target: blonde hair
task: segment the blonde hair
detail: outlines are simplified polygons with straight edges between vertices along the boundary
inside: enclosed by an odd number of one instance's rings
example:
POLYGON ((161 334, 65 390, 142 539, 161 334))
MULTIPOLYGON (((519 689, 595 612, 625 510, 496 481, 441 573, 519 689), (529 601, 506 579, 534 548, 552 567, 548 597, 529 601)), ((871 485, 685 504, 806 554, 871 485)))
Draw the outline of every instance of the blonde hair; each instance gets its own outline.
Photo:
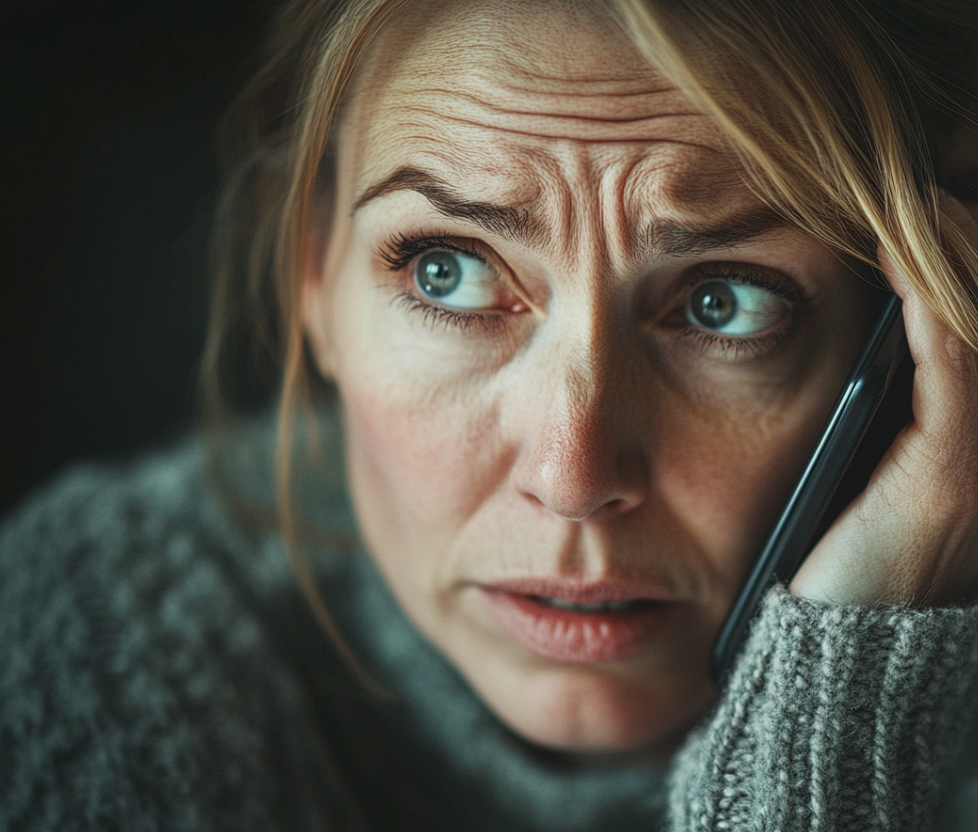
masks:
POLYGON ((722 127, 741 156, 754 190, 771 207, 831 246, 872 263, 878 243, 917 291, 962 340, 978 351, 978 250, 955 226, 942 223, 935 185, 945 176, 935 147, 940 138, 927 121, 953 123, 975 119, 966 111, 968 78, 963 71, 975 43, 974 20, 978 11, 974 3, 928 2, 927 7, 902 0, 880 3, 855 0, 796 3, 789 0, 698 0, 692 3, 647 3, 640 0, 622 0, 621 9, 640 49, 722 127))
MULTIPOLYGON (((970 60, 976 40, 974 3, 957 0, 593 0, 591 4, 616 21, 650 61, 720 125, 743 160, 748 181, 761 198, 790 221, 838 249, 872 262, 878 242, 929 304, 969 346, 978 350, 978 251, 955 227, 942 222, 935 185, 958 187, 972 171, 949 168, 945 150, 957 130, 973 128, 970 60)), ((320 222, 327 210, 333 160, 331 141, 344 97, 375 35, 397 14, 406 13, 411 0, 293 0, 284 7, 261 70, 239 98, 226 120, 227 187, 217 217, 214 252, 216 278, 208 342, 203 363, 203 404, 209 420, 224 423, 235 405, 247 407, 273 395, 278 397, 277 483, 279 524, 300 583, 319 619, 353 662, 316 590, 308 565, 301 556, 291 490, 297 418, 311 415, 321 382, 306 352, 300 306, 304 259, 312 220, 320 222), (247 369, 235 376, 234 367, 244 357, 247 369)))

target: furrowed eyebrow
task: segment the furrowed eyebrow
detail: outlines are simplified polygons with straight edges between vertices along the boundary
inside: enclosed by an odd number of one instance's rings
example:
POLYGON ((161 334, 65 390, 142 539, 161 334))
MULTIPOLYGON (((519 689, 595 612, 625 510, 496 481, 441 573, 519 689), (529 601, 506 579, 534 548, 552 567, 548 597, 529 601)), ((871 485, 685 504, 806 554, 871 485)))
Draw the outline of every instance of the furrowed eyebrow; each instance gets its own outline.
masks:
MULTIPOLYGON (((367 188, 354 202, 354 211, 377 199, 399 191, 407 190, 421 194, 444 216, 469 221, 494 234, 525 244, 542 239, 541 230, 526 210, 482 201, 469 200, 462 197, 445 181, 431 172, 412 166, 401 166, 383 179, 367 188)), ((728 249, 788 224, 777 213, 765 206, 727 219, 714 226, 699 228, 669 220, 655 220, 646 228, 645 247, 651 257, 701 255, 728 249)))
POLYGON ((354 202, 354 212, 373 200, 401 190, 413 191, 422 195, 441 213, 447 217, 467 220, 494 234, 522 243, 527 243, 538 235, 537 228, 526 211, 518 208, 481 201, 474 201, 463 198, 447 183, 432 173, 412 166, 402 166, 385 178, 366 189, 354 202))
POLYGON ((663 256, 702 255, 731 248, 776 229, 788 227, 788 223, 772 209, 762 207, 728 219, 719 224, 706 228, 695 228, 668 220, 656 220, 648 227, 646 238, 652 256, 663 256))

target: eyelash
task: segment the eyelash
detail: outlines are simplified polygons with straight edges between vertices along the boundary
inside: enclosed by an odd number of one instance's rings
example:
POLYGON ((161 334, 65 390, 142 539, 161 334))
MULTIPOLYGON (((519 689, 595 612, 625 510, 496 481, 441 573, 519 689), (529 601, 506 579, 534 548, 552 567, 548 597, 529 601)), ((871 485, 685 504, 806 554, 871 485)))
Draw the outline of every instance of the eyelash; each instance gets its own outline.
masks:
POLYGON ((763 355, 779 346, 786 338, 787 334, 784 330, 759 336, 737 338, 690 326, 683 332, 684 336, 698 342, 698 346, 703 352, 718 351, 722 358, 731 358, 735 360, 744 357, 755 357, 763 355))
POLYGON ((486 259, 483 254, 461 244, 453 238, 439 235, 427 235, 407 236, 401 233, 397 233, 386 240, 379 250, 379 255, 390 271, 394 272, 403 269, 416 257, 435 249, 447 250, 467 255, 485 263, 486 259))
POLYGON ((438 324, 442 324, 459 330, 464 333, 473 325, 478 325, 488 329, 494 324, 501 324, 500 316, 476 312, 464 312, 435 305, 421 299, 415 295, 408 292, 401 292, 395 298, 396 304, 414 314, 420 315, 424 323, 429 323, 433 326, 438 324))
POLYGON ((704 283, 715 280, 721 280, 761 288, 793 306, 803 306, 809 303, 809 298, 795 283, 785 278, 773 278, 765 275, 748 264, 738 263, 711 263, 696 270, 688 288, 692 290, 704 283))
MULTIPOLYGON (((483 263, 488 263, 485 255, 471 247, 460 244, 457 239, 440 235, 425 235, 409 236, 399 233, 387 239, 378 251, 379 256, 391 273, 403 272, 416 257, 434 250, 444 250, 456 252, 478 260, 483 263)), ((420 315, 423 321, 432 325, 441 324, 465 332, 473 326, 491 329, 503 324, 502 317, 493 313, 452 309, 435 304, 421 298, 412 291, 400 291, 394 299, 397 304, 411 312, 420 315)))

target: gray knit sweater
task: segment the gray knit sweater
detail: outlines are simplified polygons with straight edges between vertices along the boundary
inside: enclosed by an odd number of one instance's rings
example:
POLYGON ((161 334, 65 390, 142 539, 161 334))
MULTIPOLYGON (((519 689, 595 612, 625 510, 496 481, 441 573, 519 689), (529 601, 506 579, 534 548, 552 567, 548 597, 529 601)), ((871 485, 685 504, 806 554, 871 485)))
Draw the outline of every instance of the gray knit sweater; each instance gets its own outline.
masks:
MULTIPOLYGON (((978 698, 978 609, 908 610, 827 607, 771 592, 723 699, 688 740, 668 772, 640 766, 589 768, 527 744, 501 726, 404 618, 368 560, 357 548, 323 544, 312 562, 325 597, 359 657, 393 696, 377 698, 354 680, 314 621, 298 592, 276 535, 246 532, 225 509, 205 475, 201 447, 194 442, 125 468, 80 467, 28 502, 0 532, 0 830, 77 830, 455 830, 614 830, 978 830, 978 740, 968 731, 978 698)), ((351 528, 350 512, 338 478, 309 490, 318 521, 332 529, 351 528)), ((258 494, 267 478, 267 459, 243 455, 238 479, 258 494)))

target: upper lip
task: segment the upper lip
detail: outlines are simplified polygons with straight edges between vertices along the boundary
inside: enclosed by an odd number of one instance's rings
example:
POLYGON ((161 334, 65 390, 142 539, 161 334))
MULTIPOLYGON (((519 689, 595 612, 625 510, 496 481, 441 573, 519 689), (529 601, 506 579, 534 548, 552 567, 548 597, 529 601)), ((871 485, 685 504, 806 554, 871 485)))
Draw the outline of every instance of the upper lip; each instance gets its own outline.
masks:
POLYGON ((649 600, 665 602, 679 600, 674 592, 661 584, 633 580, 605 579, 589 582, 557 578, 515 578, 480 584, 483 589, 527 596, 536 596, 555 599, 574 604, 589 604, 636 600, 649 600))

